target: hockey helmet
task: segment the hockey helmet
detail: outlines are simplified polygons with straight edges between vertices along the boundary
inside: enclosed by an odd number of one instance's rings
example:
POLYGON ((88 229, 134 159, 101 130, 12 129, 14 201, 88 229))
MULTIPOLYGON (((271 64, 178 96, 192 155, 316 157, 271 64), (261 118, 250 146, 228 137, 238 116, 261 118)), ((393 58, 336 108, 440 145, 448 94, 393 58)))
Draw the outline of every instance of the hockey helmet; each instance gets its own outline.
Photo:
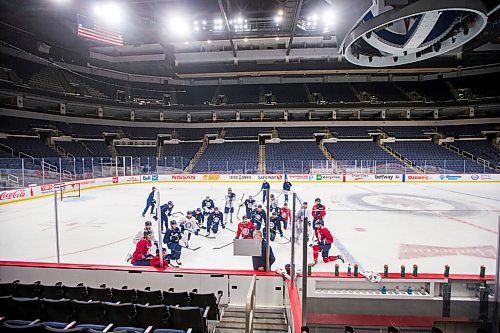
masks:
POLYGON ((288 203, 285 201, 283 205, 286 206, 288 206, 288 203))
POLYGON ((171 219, 170 224, 173 225, 175 224, 176 226, 177 222, 176 220, 172 220, 171 219))
POLYGON ((228 192, 232 192, 232 188, 228 188, 228 192))
POLYGON ((146 221, 145 224, 145 226, 152 226, 152 222, 150 221, 146 221))
POLYGON ((272 216, 277 216, 277 212, 275 211, 273 211, 272 214, 272 216))
POLYGON ((324 226, 324 221, 320 220, 317 220, 315 223, 316 228, 318 226, 324 226))
POLYGON ((201 212, 201 208, 197 208, 196 210, 197 212, 201 212))
POLYGON ((214 206, 214 210, 217 211, 220 209, 216 206, 215 208, 214 206))
POLYGON ((189 209, 186 213, 186 215, 192 215, 192 211, 189 211, 189 209))
POLYGON ((173 206, 173 202, 172 201, 168 201, 167 204, 168 206, 172 207, 173 206))
POLYGON ((143 232, 143 236, 145 237, 149 235, 152 235, 152 231, 148 230, 146 230, 143 232))
POLYGON ((274 198, 274 194, 270 194, 270 197, 273 198, 274 198))
POLYGON ((251 201, 253 198, 253 196, 251 195, 248 197, 251 201))
POLYGON ((258 208, 262 208, 262 205, 260 204, 256 207, 258 208))
POLYGON ((316 202, 321 202, 321 199, 320 198, 316 198, 315 201, 316 202))
POLYGON ((206 199, 209 200, 210 198, 209 194, 208 196, 207 194, 206 199))

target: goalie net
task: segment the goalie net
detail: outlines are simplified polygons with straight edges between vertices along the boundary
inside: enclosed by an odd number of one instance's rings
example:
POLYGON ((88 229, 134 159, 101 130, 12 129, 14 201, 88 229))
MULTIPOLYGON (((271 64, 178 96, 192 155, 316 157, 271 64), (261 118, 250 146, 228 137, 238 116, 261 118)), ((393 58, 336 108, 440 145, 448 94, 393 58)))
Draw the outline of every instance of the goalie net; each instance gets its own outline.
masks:
POLYGON ((81 190, 80 183, 74 183, 72 184, 62 184, 59 186, 60 196, 61 202, 65 199, 71 198, 80 197, 81 193, 81 190))

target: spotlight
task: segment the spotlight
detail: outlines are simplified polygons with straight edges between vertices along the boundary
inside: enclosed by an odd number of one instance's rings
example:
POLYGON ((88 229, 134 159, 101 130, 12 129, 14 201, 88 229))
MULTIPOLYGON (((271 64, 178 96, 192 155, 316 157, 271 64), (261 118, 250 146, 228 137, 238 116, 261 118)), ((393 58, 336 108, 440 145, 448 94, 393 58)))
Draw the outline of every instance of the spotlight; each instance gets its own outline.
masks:
POLYGON ((371 38, 371 32, 369 32, 365 34, 366 38, 369 39, 371 38))
POLYGON ((210 44, 211 44, 211 40, 207 40, 207 43, 210 44))
POLYGON ((106 3, 102 3, 94 5, 93 9, 95 16, 101 20, 104 23, 111 25, 117 25, 122 19, 123 14, 122 10, 118 4, 111 2, 106 3))
POLYGON ((393 61, 396 62, 398 61, 398 57, 396 55, 394 58, 393 56, 393 61))
MULTIPOLYGON (((189 34, 190 30, 189 24, 178 15, 173 15, 167 23, 169 28, 170 32, 174 33, 179 36, 185 36, 189 34)), ((195 30, 198 30, 197 27, 195 27, 195 30)))
POLYGON ((434 52, 439 52, 441 47, 441 44, 439 43, 437 43, 433 45, 433 48, 434 52))
POLYGON ((408 52, 407 51, 403 51, 403 55, 406 56, 407 56, 408 52))
POLYGON ((278 41, 281 39, 278 37, 276 37, 275 40, 278 41))
POLYGON ((248 42, 248 38, 244 38, 244 42, 248 42))
POLYGON ((469 31, 469 28, 467 27, 465 27, 463 31, 464 31, 464 35, 468 35, 469 31))
POLYGON ((275 15, 274 20, 276 23, 281 23, 282 21, 282 17, 280 16, 276 16, 275 15))
POLYGON ((279 16, 282 16, 283 14, 283 10, 279 10, 278 13, 279 16))
POLYGON ((368 58, 369 62, 371 63, 373 61, 373 57, 370 55, 368 58))

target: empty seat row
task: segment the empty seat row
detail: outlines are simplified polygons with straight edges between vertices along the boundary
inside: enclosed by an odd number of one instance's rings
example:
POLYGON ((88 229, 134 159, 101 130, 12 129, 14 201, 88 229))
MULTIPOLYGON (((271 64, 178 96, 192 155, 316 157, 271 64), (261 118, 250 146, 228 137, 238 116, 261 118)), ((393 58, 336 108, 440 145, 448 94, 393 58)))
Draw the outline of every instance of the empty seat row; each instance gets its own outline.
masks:
POLYGON ((82 301, 96 301, 111 302, 130 303, 148 305, 196 306, 203 307, 210 307, 209 319, 218 319, 219 316, 218 305, 222 296, 222 291, 218 291, 217 298, 214 293, 204 294, 197 293, 195 289, 193 292, 181 291, 183 292, 175 292, 172 288, 168 291, 156 290, 150 290, 149 286, 145 290, 137 289, 129 289, 125 286, 120 289, 116 288, 108 288, 104 284, 99 287, 91 287, 80 284, 77 286, 66 286, 61 283, 54 285, 43 285, 38 281, 32 284, 23 284, 16 281, 12 283, 4 283, 0 284, 0 296, 5 297, 30 298, 53 299, 51 300, 68 299, 82 301))
POLYGON ((1 316, 6 318, 2 326, 2 331, 13 331, 17 327, 27 327, 35 325, 40 329, 42 325, 57 329, 63 329, 69 327, 73 327, 79 330, 105 331, 107 329, 114 332, 141 332, 150 331, 158 332, 183 333, 189 331, 195 333, 207 333, 207 315, 209 308, 191 307, 181 307, 161 305, 144 305, 128 303, 117 303, 93 301, 83 301, 63 299, 59 300, 32 298, 19 298, 7 296, 1 296, 0 301, 1 316))

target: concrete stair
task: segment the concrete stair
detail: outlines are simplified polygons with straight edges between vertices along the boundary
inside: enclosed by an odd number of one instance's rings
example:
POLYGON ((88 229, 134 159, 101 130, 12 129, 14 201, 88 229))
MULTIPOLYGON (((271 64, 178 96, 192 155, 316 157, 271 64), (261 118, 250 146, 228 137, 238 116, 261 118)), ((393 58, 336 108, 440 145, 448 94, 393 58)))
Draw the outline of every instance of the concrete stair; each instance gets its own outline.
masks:
POLYGON ((257 172, 260 174, 262 174, 266 173, 265 152, 265 146, 266 145, 262 144, 260 145, 259 146, 259 153, 258 168, 257 172))
POLYGON ((192 172, 192 171, 194 167, 198 162, 206 149, 208 146, 208 139, 205 138, 202 144, 198 150, 195 154, 193 158, 184 170, 184 172, 192 172))
MULTIPOLYGON (((257 308, 254 317, 254 333, 258 333, 271 332, 276 333, 289 332, 289 327, 284 313, 284 309, 280 308, 257 308)), ((215 333, 228 333, 245 332, 245 307, 227 307, 224 311, 221 319, 215 328, 215 333)))

